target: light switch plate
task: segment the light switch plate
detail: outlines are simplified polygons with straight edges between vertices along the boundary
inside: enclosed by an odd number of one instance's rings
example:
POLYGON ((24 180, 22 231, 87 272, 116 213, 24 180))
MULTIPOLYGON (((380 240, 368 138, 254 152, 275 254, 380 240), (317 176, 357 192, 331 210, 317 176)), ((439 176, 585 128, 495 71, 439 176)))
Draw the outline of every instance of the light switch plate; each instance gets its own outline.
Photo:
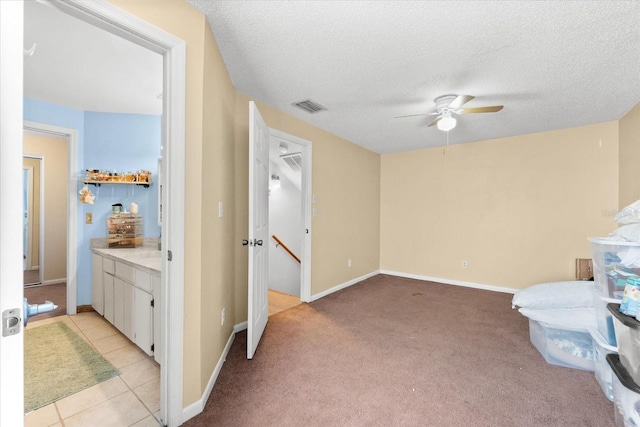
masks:
POLYGON ((85 216, 85 220, 86 224, 92 224, 92 214, 91 212, 87 212, 85 216))

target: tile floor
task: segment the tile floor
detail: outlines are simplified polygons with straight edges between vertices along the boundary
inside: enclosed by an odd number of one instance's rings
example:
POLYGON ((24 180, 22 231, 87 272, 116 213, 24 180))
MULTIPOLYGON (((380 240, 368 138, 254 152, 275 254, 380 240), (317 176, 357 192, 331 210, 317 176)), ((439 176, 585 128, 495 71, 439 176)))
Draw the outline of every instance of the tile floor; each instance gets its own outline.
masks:
POLYGON ((49 323, 62 320, 95 348, 120 371, 120 375, 79 392, 25 415, 25 427, 64 427, 88 426, 97 427, 101 426, 116 427, 122 426, 151 427, 158 427, 157 415, 160 408, 160 367, 152 358, 148 356, 99 315, 95 312, 66 316, 62 316, 38 321, 32 319, 26 328, 33 328, 49 323))

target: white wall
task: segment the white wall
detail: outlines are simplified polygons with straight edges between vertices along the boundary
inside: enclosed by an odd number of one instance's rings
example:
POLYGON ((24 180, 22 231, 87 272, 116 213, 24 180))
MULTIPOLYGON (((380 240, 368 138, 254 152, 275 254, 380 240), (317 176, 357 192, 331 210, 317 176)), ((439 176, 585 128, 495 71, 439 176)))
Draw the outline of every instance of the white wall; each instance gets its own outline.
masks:
POLYGON ((275 235, 287 245, 296 256, 300 257, 302 242, 301 227, 301 195, 299 182, 297 186, 286 177, 275 164, 270 163, 270 175, 274 174, 280 177, 281 187, 271 189, 269 199, 269 225, 270 229, 269 250, 269 289, 300 297, 300 264, 294 259, 281 247, 276 247, 276 242, 270 236, 275 235))

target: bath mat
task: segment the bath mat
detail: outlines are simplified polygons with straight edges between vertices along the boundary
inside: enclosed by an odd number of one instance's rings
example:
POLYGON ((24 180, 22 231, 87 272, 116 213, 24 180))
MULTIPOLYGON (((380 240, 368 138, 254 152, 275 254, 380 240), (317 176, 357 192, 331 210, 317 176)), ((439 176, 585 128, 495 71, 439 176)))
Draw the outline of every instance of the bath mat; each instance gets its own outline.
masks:
POLYGON ((31 329, 25 329, 24 342, 25 368, 25 413, 29 412, 120 374, 109 362, 63 322, 56 322, 51 324, 41 326, 31 329))

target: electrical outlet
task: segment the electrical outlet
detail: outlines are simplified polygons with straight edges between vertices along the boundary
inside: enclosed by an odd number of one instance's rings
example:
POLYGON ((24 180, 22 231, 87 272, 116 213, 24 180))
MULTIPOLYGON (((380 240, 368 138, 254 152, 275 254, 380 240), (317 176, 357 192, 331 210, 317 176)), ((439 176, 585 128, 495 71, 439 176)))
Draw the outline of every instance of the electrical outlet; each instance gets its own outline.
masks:
POLYGON ((350 259, 348 259, 348 267, 351 267, 352 265, 352 260, 350 259))
POLYGON ((224 307, 221 312, 221 325, 224 326, 226 318, 225 312, 226 310, 224 307))
POLYGON ((218 214, 219 218, 222 218, 223 216, 224 210, 223 206, 223 202, 219 202, 219 210, 218 214))
POLYGON ((462 260, 461 264, 462 268, 467 268, 468 265, 467 260, 462 260))
POLYGON ((92 214, 91 212, 87 212, 85 216, 85 220, 86 224, 92 224, 92 214))

